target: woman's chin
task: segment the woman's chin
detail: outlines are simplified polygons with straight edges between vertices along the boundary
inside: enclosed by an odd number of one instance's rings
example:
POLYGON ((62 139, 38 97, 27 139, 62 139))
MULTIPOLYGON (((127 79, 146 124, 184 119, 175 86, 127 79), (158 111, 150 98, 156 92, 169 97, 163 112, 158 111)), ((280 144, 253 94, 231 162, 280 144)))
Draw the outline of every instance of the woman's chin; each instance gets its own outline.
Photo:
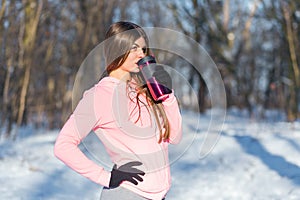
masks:
POLYGON ((139 68, 137 67, 135 68, 134 68, 130 71, 133 73, 138 73, 139 72, 139 68))

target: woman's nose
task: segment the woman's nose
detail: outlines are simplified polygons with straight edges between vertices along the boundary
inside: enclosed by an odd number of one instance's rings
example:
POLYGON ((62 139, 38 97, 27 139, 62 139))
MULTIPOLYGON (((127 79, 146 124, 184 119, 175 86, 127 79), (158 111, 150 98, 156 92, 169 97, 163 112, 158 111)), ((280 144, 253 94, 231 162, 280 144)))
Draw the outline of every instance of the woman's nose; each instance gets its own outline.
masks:
POLYGON ((143 50, 139 50, 138 53, 138 57, 141 58, 145 57, 145 52, 144 54, 143 50))

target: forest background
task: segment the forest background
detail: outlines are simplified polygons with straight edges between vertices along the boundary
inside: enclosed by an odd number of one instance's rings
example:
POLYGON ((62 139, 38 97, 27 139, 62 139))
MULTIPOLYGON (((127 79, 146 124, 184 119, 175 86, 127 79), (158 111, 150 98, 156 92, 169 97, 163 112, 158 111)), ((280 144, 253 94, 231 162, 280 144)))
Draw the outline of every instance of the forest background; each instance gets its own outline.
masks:
MULTIPOLYGON (((134 22, 144 27, 159 27, 168 28, 183 33, 197 42, 205 49, 215 63, 225 84, 227 108, 236 108, 247 111, 250 118, 263 119, 267 110, 275 110, 283 114, 283 120, 292 122, 300 118, 300 0, 188 0, 184 1, 170 0, 161 1, 117 0, 102 1, 98 0, 65 1, 51 0, 0 0, 0 138, 16 137, 18 127, 29 125, 39 128, 55 129, 60 128, 67 118, 72 110, 72 92, 76 74, 80 66, 90 51, 103 41, 107 29, 114 21, 125 20, 134 22)), ((169 54, 166 61, 178 71, 183 73, 198 97, 197 102, 181 101, 182 108, 189 110, 198 110, 203 113, 211 107, 209 93, 204 79, 196 70, 183 60, 169 54)), ((186 92, 185 99, 190 94, 186 92)))

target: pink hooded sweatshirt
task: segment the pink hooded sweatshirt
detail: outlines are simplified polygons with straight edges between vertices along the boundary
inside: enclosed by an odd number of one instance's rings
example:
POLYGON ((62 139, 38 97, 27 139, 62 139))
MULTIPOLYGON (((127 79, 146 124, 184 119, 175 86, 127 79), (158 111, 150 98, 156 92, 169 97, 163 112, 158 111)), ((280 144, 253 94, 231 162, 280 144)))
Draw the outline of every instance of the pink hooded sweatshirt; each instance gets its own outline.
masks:
POLYGON ((177 101, 173 93, 169 94, 168 98, 162 103, 169 121, 170 127, 170 136, 169 140, 158 143, 159 133, 159 126, 157 126, 154 116, 146 102, 146 98, 142 95, 139 96, 139 106, 137 106, 136 92, 134 88, 129 86, 124 82, 111 77, 105 77, 93 87, 85 92, 78 105, 61 130, 57 138, 54 149, 54 154, 69 167, 85 177, 105 187, 109 187, 111 172, 106 170, 85 156, 85 155, 78 147, 81 141, 92 131, 94 131, 103 144, 112 162, 120 166, 129 162, 138 161, 142 163, 142 165, 134 167, 145 172, 143 177, 143 181, 135 185, 127 181, 123 181, 120 186, 128 189, 146 198, 157 200, 161 200, 166 194, 170 188, 171 182, 170 170, 168 156, 168 143, 175 144, 179 143, 182 134, 181 129, 181 125, 182 121, 177 101))

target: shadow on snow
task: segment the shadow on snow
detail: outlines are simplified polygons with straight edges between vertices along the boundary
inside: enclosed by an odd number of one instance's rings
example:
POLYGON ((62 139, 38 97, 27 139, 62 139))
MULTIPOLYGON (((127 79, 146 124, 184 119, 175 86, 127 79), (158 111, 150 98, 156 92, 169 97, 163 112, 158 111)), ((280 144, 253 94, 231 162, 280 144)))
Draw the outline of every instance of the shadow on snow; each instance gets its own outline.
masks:
POLYGON ((288 178, 290 180, 296 185, 300 185, 300 168, 296 165, 287 161, 286 159, 280 156, 271 154, 271 153, 266 150, 260 143, 257 139, 250 136, 240 136, 234 135, 236 136, 232 136, 241 146, 245 152, 258 158, 270 169, 274 171, 282 177, 288 178))

